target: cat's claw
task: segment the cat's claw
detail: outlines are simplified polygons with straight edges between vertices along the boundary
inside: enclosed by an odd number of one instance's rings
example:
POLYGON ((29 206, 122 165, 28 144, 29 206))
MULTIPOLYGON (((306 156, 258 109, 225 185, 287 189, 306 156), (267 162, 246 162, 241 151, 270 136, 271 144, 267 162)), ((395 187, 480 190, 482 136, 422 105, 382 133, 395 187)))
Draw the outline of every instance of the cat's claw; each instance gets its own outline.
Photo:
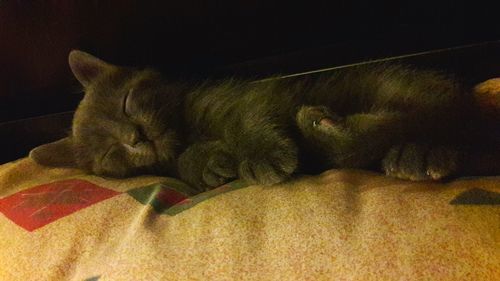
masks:
POLYGON ((403 179, 416 181, 427 180, 438 180, 446 178, 458 172, 459 154, 455 149, 443 146, 432 147, 428 145, 409 143, 410 144, 398 145, 391 148, 385 157, 382 162, 382 168, 387 175, 403 179))

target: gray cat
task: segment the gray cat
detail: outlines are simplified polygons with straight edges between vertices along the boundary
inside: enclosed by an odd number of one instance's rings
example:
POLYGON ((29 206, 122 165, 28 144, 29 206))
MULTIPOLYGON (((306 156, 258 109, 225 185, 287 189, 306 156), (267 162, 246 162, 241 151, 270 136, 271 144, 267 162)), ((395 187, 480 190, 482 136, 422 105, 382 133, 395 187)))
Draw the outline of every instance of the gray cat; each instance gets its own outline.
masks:
POLYGON ((65 139, 36 148, 29 154, 38 163, 55 166, 77 166, 94 174, 121 177, 149 173, 177 176, 201 190, 213 188, 236 178, 242 178, 252 184, 272 184, 282 182, 298 171, 316 172, 329 168, 367 168, 380 169, 388 175, 409 180, 438 180, 462 173, 467 150, 463 140, 467 133, 463 127, 475 119, 474 99, 452 79, 435 71, 417 70, 401 65, 379 64, 357 66, 321 74, 283 79, 278 77, 262 82, 241 81, 236 79, 208 80, 199 82, 173 81, 150 69, 143 70, 112 65, 81 51, 71 51, 69 58, 69 64, 75 76, 85 88, 85 95, 75 113, 71 135, 65 139))

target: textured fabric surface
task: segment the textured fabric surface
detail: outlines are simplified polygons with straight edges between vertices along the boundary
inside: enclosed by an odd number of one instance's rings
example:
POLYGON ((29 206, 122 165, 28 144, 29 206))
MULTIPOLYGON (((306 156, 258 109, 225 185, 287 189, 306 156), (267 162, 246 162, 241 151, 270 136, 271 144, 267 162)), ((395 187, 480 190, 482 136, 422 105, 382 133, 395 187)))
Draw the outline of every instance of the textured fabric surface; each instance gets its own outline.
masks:
POLYGON ((86 175, 78 170, 48 168, 37 165, 28 158, 0 166, 0 280, 500 280, 500 177, 465 178, 446 183, 415 183, 392 179, 374 173, 350 170, 331 170, 317 176, 302 176, 285 184, 270 187, 249 186, 236 182, 197 196, 181 182, 167 178, 145 176, 123 180, 109 179, 86 175))

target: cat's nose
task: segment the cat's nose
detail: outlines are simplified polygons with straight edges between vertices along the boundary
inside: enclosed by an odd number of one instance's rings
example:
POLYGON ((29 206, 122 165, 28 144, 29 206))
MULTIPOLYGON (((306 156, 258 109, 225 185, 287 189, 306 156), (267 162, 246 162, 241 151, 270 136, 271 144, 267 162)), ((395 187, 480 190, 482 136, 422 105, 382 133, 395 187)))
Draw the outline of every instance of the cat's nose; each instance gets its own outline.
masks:
POLYGON ((134 146, 140 143, 149 141, 142 127, 137 127, 135 131, 133 133, 130 139, 129 144, 132 146, 134 146))

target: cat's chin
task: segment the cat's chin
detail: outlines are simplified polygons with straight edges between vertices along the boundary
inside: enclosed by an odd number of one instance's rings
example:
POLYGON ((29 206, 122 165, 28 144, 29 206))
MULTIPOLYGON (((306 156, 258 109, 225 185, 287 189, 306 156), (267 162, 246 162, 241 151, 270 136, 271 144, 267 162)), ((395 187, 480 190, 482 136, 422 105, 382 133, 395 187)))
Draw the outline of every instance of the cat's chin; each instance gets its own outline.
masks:
POLYGON ((149 153, 150 148, 149 147, 150 145, 145 142, 143 142, 133 145, 131 145, 123 143, 122 145, 129 154, 133 154, 133 155, 137 154, 139 155, 149 153))

